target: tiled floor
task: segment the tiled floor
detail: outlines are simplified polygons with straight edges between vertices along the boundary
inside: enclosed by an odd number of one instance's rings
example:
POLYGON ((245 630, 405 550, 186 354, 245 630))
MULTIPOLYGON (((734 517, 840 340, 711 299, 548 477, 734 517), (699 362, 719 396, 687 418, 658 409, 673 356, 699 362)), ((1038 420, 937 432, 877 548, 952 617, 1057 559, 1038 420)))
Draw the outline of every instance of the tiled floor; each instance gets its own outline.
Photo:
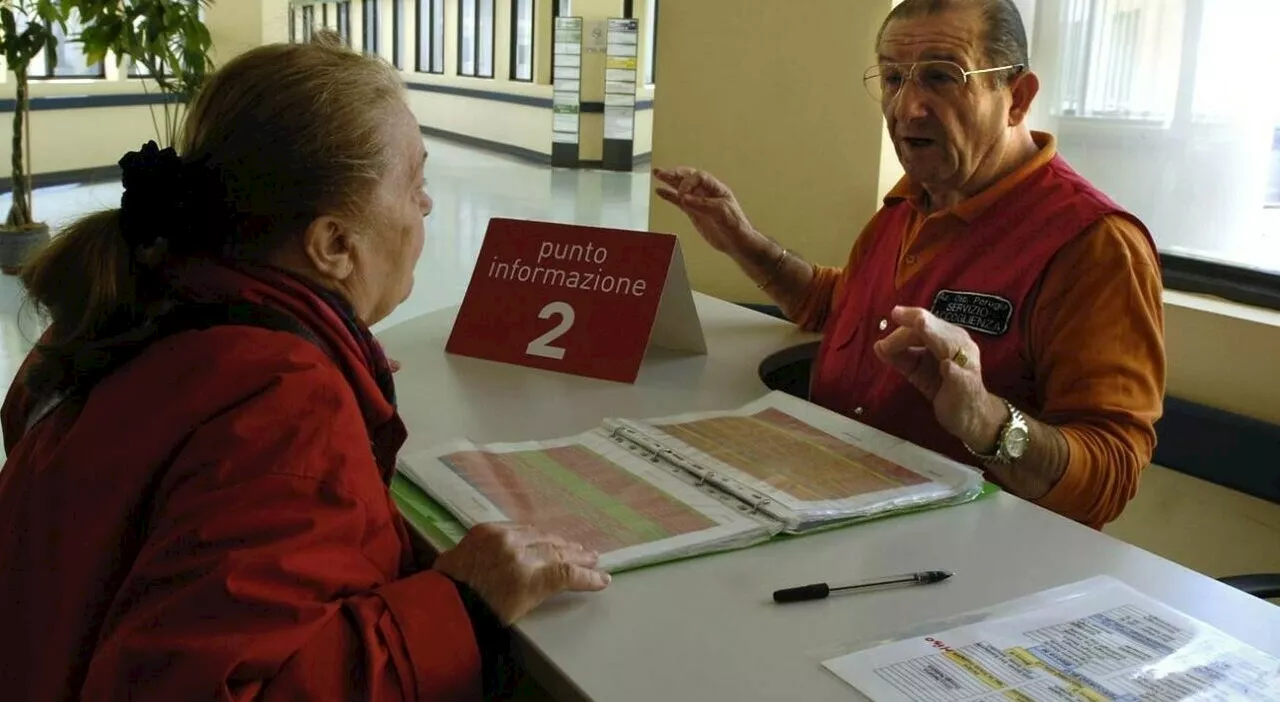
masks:
MULTIPOLYGON (((380 328, 459 302, 465 289, 489 218, 502 216, 643 229, 648 224, 648 173, 614 173, 556 170, 433 140, 427 176, 437 208, 428 221, 428 243, 417 269, 415 292, 380 328)), ((1107 533, 1214 576, 1245 572, 1280 571, 1280 505, 1265 502, 1154 466, 1146 472, 1139 497, 1107 533)), ((0 388, 5 388, 41 327, 31 310, 24 308, 17 280, 0 275, 0 388)), ((82 213, 117 204, 121 190, 118 184, 43 189, 36 197, 37 214, 56 227, 82 213)), ((8 196, 0 196, 0 211, 7 211, 8 196)))

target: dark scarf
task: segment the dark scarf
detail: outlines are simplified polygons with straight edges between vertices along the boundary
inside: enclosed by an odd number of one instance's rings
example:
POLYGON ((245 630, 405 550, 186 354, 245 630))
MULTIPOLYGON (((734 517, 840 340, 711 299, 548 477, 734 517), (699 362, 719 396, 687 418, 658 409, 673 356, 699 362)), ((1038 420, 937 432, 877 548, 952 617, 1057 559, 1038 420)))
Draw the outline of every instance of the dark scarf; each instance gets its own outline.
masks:
POLYGON ((373 376, 387 403, 395 407, 396 401, 394 381, 390 363, 380 343, 376 340, 368 326, 359 319, 354 308, 348 300, 339 294, 282 269, 263 268, 308 289, 314 295, 326 303, 341 320, 346 329, 357 344, 367 361, 366 367, 373 376))

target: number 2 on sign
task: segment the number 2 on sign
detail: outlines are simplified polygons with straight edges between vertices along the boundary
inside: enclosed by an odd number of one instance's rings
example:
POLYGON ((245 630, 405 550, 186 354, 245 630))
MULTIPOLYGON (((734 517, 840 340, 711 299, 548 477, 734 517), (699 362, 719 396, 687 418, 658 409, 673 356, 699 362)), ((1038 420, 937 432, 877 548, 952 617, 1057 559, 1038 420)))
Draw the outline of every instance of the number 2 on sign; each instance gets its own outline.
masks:
POLYGON ((539 313, 539 319, 548 319, 554 316, 560 316, 560 322, 554 328, 530 342, 526 350, 527 355, 559 360, 563 360, 566 349, 550 345, 571 329, 575 320, 575 311, 569 304, 562 302, 553 302, 546 305, 539 313))

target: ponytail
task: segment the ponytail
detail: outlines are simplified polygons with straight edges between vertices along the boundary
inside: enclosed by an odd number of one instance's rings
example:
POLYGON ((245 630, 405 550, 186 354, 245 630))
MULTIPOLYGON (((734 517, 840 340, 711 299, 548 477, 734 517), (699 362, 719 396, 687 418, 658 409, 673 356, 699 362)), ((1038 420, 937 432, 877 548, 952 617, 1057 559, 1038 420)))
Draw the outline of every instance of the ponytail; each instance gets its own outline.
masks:
POLYGON ((145 318, 159 296, 151 271, 141 271, 121 231, 120 209, 111 209, 88 215, 69 226, 22 268, 21 280, 30 298, 51 321, 51 326, 38 345, 33 363, 23 381, 36 396, 70 389, 93 364, 91 356, 103 342, 136 328, 145 318))

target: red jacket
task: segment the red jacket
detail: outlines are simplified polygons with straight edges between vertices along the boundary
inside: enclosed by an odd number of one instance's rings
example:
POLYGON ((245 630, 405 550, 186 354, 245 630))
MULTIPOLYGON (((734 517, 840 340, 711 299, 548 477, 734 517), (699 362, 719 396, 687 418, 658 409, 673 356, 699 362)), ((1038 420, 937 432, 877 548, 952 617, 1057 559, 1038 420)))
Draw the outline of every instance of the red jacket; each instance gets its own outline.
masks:
POLYGON ((875 355, 873 345, 894 330, 889 314, 896 305, 923 307, 946 321, 965 327, 979 348, 986 389, 1036 417, 1043 399, 1037 396, 1034 359, 1028 358, 1027 317, 1037 285, 1049 263, 1062 247, 1107 214, 1126 217, 1142 230, 1154 252, 1155 246, 1143 225, 1083 179, 1059 156, 1017 185, 970 224, 968 233, 899 288, 896 284, 897 265, 913 204, 905 199, 887 206, 876 228, 863 235, 872 237, 856 276, 851 276, 827 321, 811 380, 811 400, 903 439, 973 465, 980 463, 959 440, 940 427, 930 402, 904 376, 887 368, 875 355))
POLYGON ((481 659, 467 608, 455 583, 434 571, 414 572, 410 536, 386 489, 405 430, 375 377, 381 351, 331 304, 288 276, 196 265, 176 273, 176 280, 196 301, 240 297, 286 311, 307 325, 328 347, 328 353, 295 334, 240 326, 184 332, 156 342, 131 362, 101 380, 83 402, 67 401, 27 430, 33 400, 16 381, 1 414, 8 457, 0 482, 0 697, 27 702, 73 699, 188 700, 449 700, 480 697, 481 659))

